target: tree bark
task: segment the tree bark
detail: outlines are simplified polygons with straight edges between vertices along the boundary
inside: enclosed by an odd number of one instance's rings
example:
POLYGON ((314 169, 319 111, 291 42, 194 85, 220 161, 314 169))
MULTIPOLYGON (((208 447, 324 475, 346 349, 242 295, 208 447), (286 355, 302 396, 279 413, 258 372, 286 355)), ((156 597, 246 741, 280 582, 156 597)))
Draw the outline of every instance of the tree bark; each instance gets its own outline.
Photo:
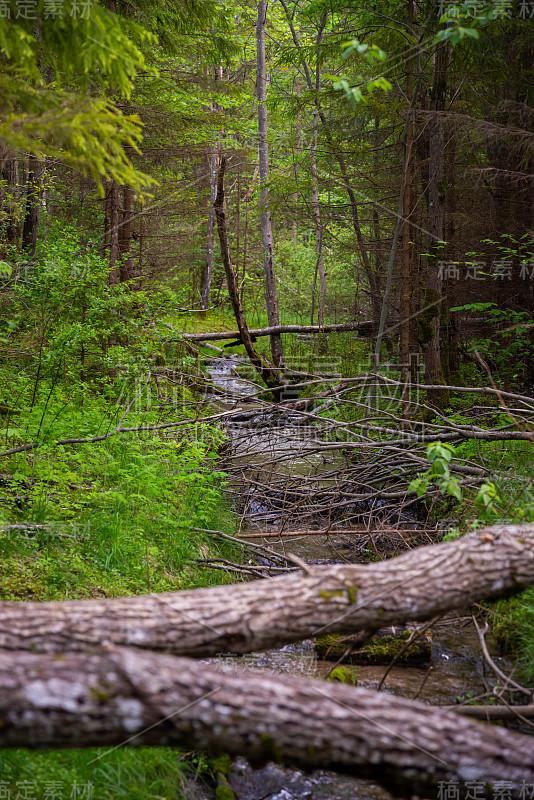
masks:
POLYGON ((9 150, 2 152, 1 167, 1 175, 2 181, 5 181, 5 187, 2 194, 2 210, 6 221, 4 235, 5 241, 9 244, 17 243, 20 233, 19 214, 18 209, 19 197, 21 190, 19 183, 19 170, 18 159, 15 153, 9 150))
MULTIPOLYGON (((373 333, 373 324, 369 321, 358 322, 339 324, 331 324, 323 325, 321 329, 317 326, 295 325, 282 325, 258 329, 249 329, 249 333, 256 337, 270 336, 273 333, 314 333, 322 330, 326 332, 337 332, 356 331, 362 336, 367 337, 371 337, 373 333)), ((183 334, 183 339, 190 341, 210 341, 232 339, 240 337, 240 331, 227 331, 225 332, 202 333, 196 334, 183 334)))
MULTIPOLYGON (((262 236, 265 279, 265 293, 268 322, 270 327, 279 325, 279 318, 278 303, 274 265, 274 253, 269 198, 269 159, 267 133, 266 80, 265 29, 268 4, 267 0, 261 0, 258 4, 258 13, 256 33, 257 45, 257 69, 256 88, 258 100, 258 136, 259 170, 261 185, 260 203, 261 207, 261 232, 262 236)), ((283 365, 283 353, 281 337, 277 334, 271 334, 271 350, 274 363, 278 368, 283 365)))
POLYGON ((318 129, 318 115, 314 113, 312 148, 311 146, 311 154, 312 203, 315 231, 316 264, 312 292, 312 304, 310 317, 310 323, 313 327, 314 321, 315 299, 316 293, 317 277, 319 277, 319 282, 320 288, 319 292, 318 313, 317 317, 318 327, 322 328, 324 321, 326 294, 326 279, 323 254, 323 234, 320 209, 316 154, 317 149, 318 129))
POLYGON ((123 202, 122 211, 122 218, 119 230, 119 252, 121 260, 120 269, 120 281, 125 282, 132 278, 133 265, 133 261, 131 253, 131 246, 133 225, 132 206, 132 197, 133 195, 131 186, 125 185, 122 189, 123 202))
POLYGON ((251 362, 258 372, 261 378, 269 388, 278 389, 287 382, 282 373, 267 363, 255 349, 247 324, 239 293, 239 289, 234 269, 232 265, 224 204, 224 177, 226 165, 226 159, 223 155, 220 159, 217 180, 217 192, 214 206, 220 243, 221 255, 225 271, 229 296, 238 327, 236 338, 240 339, 243 344, 251 362))
POLYGON ((26 208, 22 236, 22 248, 31 258, 35 254, 38 240, 39 208, 41 200, 42 181, 44 173, 44 162, 39 159, 34 155, 30 155, 26 194, 26 208))
MULTIPOLYGON (((317 169, 317 150, 319 115, 317 111, 313 118, 313 134, 311 154, 312 201, 315 229, 316 263, 312 296, 311 326, 313 324, 315 295, 317 276, 319 277, 318 327, 322 327, 324 323, 327 287, 323 253, 323 230, 321 222, 319 195, 319 185, 317 169)), ((316 51, 315 90, 318 98, 321 87, 321 65, 320 52, 326 20, 326 13, 323 13, 316 38, 316 51)))
MULTIPOLYGON (((444 108, 448 74, 449 48, 446 42, 438 46, 435 56, 433 84, 431 96, 431 110, 435 113, 429 125, 429 172, 428 195, 428 217, 429 249, 423 308, 420 318, 422 324, 421 333, 425 383, 438 385, 445 383, 441 361, 440 331, 443 293, 442 281, 439 269, 439 262, 442 257, 445 231, 445 193, 443 185, 444 175, 444 134, 443 121, 440 115, 444 108)), ((439 408, 445 407, 448 401, 446 392, 439 390, 427 392, 427 399, 433 405, 439 408)))
POLYGON ((308 769, 332 769, 378 781, 398 796, 434 796, 439 782, 474 781, 485 785, 507 780, 507 795, 519 799, 525 783, 534 782, 534 740, 496 727, 482 726, 448 711, 433 709, 423 704, 366 689, 253 671, 224 672, 194 661, 129 649, 109 647, 105 654, 85 656, 70 653, 59 660, 27 653, 0 654, 0 747, 60 748, 157 744, 244 755, 256 764, 274 760, 308 769))
MULTIPOLYGON (((412 212, 412 182, 413 178, 412 153, 414 137, 413 112, 413 58, 410 45, 406 58, 406 98, 408 102, 406 127, 405 132, 405 172, 404 191, 402 201, 402 215, 403 219, 402 238, 400 328, 400 342, 399 351, 401 370, 401 379, 404 385, 402 389, 402 415, 405 422, 405 427, 409 427, 410 411, 410 386, 411 378, 410 357, 411 301, 412 297, 413 265, 410 224, 412 212)), ((413 0, 408 0, 408 18, 411 26, 413 22, 413 0)))
POLYGON ((206 258, 202 275, 201 296, 201 308, 206 311, 209 306, 209 300, 212 278, 213 260, 214 232, 215 212, 214 205, 217 193, 217 165, 218 157, 215 148, 211 148, 209 159, 210 187, 210 201, 207 220, 206 235, 206 258))
POLYGON ((110 285, 115 285, 118 281, 118 275, 116 263, 119 256, 119 187, 116 181, 112 180, 110 184, 108 194, 107 211, 108 217, 106 226, 109 232, 109 268, 110 266, 109 281, 110 285))
POLYGON ((0 649, 56 653, 71 651, 90 651, 106 642, 201 657, 224 652, 243 653, 298 641, 325 633, 353 633, 359 630, 373 631, 399 623, 425 620, 476 601, 518 591, 534 582, 534 529, 532 525, 488 528, 465 536, 453 542, 421 548, 393 559, 369 565, 309 566, 307 575, 300 572, 257 582, 162 594, 121 598, 38 603, 34 602, 0 602, 0 649))

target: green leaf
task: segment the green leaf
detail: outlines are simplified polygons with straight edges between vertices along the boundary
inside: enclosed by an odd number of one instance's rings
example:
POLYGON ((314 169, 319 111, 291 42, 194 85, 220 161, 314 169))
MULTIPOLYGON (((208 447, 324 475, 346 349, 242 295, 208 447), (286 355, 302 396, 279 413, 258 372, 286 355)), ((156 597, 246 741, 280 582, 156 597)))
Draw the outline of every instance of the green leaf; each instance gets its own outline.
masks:
POLYGON ((447 485, 447 494, 456 497, 460 502, 462 499, 462 492, 460 487, 458 483, 455 479, 451 479, 447 485))

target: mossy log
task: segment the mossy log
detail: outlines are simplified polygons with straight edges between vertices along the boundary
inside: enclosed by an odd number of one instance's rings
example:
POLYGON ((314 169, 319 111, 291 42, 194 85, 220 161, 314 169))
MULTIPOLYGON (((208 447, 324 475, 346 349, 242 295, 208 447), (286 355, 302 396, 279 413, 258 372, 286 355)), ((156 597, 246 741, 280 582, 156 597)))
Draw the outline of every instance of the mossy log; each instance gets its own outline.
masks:
POLYGON ((343 636, 338 634, 325 635, 315 640, 315 648, 318 655, 326 660, 337 661, 347 654, 343 659, 344 663, 359 665, 387 665, 396 657, 398 665, 423 667, 430 663, 432 655, 432 639, 430 631, 424 631, 406 646, 414 631, 414 627, 390 627, 377 632, 371 641, 366 642, 362 647, 358 646, 358 635, 343 636), (354 645, 354 650, 346 651, 354 645))

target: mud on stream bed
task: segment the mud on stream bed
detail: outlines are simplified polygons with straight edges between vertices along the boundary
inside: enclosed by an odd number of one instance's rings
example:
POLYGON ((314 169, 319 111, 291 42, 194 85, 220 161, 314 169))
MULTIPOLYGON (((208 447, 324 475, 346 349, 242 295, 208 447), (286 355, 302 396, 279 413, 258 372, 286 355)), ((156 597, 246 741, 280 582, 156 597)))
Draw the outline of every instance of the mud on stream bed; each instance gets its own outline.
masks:
MULTIPOLYGON (((310 475, 327 485, 335 480, 336 470, 343 471, 343 457, 336 451, 327 459, 316 450, 314 434, 302 436, 290 414, 273 430, 264 418, 262 409, 252 403, 240 405, 243 397, 256 391, 254 385, 237 374, 239 360, 215 359, 208 370, 215 386, 219 389, 218 404, 226 409, 238 407, 254 412, 245 423, 231 424, 233 482, 241 503, 242 524, 240 536, 280 554, 293 553, 308 563, 365 562, 376 559, 381 546, 385 552, 407 541, 414 545, 438 540, 440 535, 413 511, 374 517, 374 526, 354 523, 354 514, 347 525, 345 519, 327 519, 328 535, 313 530, 325 530, 325 521, 309 517, 304 521, 305 533, 294 520, 284 522, 283 511, 265 501, 269 496, 265 488, 259 501, 244 480, 245 470, 255 473, 263 487, 275 476, 278 481, 284 475, 292 488, 310 475), (275 536, 283 528, 284 536, 275 536), (344 533, 335 533, 340 526, 344 533)), ((449 706, 485 694, 491 681, 487 674, 478 638, 470 617, 459 613, 442 619, 431 628, 431 660, 421 667, 393 666, 381 690, 434 705, 449 706)), ((233 760, 227 780, 236 800, 383 800, 391 796, 377 784, 322 771, 307 774, 272 764, 253 770, 243 758, 233 760)), ((205 661, 217 664, 221 672, 238 668, 270 670, 279 673, 299 674, 311 678, 324 679, 335 664, 317 657, 313 640, 272 650, 240 656, 225 655, 205 661)), ((386 666, 360 665, 356 669, 357 685, 376 689, 385 674, 386 666)), ((187 788, 190 800, 203 800, 213 796, 206 787, 193 783, 187 788)), ((490 638, 488 644, 495 662, 505 671, 511 665, 497 653, 490 638)))

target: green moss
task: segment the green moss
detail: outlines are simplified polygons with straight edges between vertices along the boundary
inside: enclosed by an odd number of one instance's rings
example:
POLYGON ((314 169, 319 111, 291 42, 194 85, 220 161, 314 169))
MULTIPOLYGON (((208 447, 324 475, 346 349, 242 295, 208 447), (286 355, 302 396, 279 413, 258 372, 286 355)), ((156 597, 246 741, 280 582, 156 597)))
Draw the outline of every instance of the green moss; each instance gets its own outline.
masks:
POLYGON ((215 796, 216 800, 235 800, 235 795, 231 789, 226 785, 220 785, 216 787, 215 796))
POLYGON ((222 754, 212 759, 211 764, 214 772, 218 772, 226 776, 229 774, 230 769, 231 765, 231 761, 230 757, 226 754, 222 754))
POLYGON ((224 754, 213 760, 212 764, 215 769, 215 773, 218 785, 215 791, 215 800, 235 800, 234 792, 230 788, 227 779, 231 764, 230 757, 224 754))
POLYGON ((349 586, 344 589, 330 590, 319 590, 319 596, 320 598, 329 602, 336 597, 340 597, 347 596, 351 605, 355 603, 357 599, 357 590, 355 586, 349 586))
POLYGON ((281 761, 281 755, 278 743, 268 734, 260 734, 259 738, 263 748, 263 750, 268 760, 278 763, 281 761))
MULTIPOLYGON (((373 640, 366 645, 365 650, 373 660, 377 659, 382 659, 391 660, 397 653, 404 646, 410 635, 410 631, 407 631, 395 636, 386 636, 373 640)), ((405 651, 405 657, 408 658, 411 647, 405 651)))
MULTIPOLYGON (((350 664, 388 664, 401 652, 411 634, 410 629, 394 635, 383 635, 375 638, 364 646, 346 656, 346 662, 350 664)), ((356 640, 356 636, 343 636, 336 633, 317 638, 315 645, 317 652, 325 659, 336 661, 345 655, 347 650, 356 640)), ((398 664, 428 663, 431 656, 431 643, 430 636, 416 638, 404 651, 398 659, 398 664)))
POLYGON ((329 681, 339 682, 350 685, 357 685, 358 680, 357 677, 357 671, 354 667, 344 666, 339 666, 332 670, 326 679, 329 681))
POLYGON ((349 601, 351 605, 355 603, 357 599, 357 590, 356 586, 349 586, 346 591, 349 598, 349 601))
POLYGON ((344 592, 340 589, 338 590, 319 590, 319 596, 320 598, 329 602, 335 597, 339 597, 343 596, 344 592))
POLYGON ((109 699, 110 695, 109 691, 103 689, 97 688, 92 688, 90 691, 91 697, 95 700, 99 702, 106 703, 109 699))

